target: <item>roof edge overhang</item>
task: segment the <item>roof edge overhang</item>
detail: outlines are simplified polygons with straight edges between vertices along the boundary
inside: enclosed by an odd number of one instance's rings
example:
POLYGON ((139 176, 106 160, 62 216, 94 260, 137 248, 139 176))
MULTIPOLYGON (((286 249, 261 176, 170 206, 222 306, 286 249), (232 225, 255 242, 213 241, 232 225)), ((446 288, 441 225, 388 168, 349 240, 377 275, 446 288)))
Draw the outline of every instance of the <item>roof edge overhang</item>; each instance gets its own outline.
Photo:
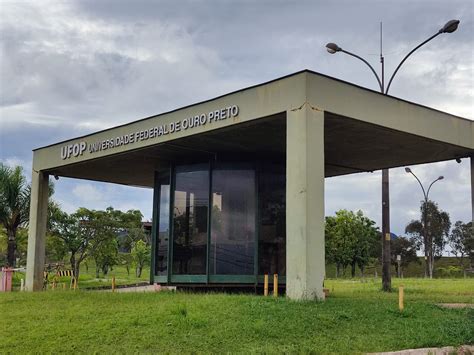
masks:
POLYGON ((95 132, 79 136, 53 143, 33 149, 35 151, 51 147, 60 144, 66 143, 71 141, 85 138, 121 127, 155 118, 197 106, 223 98, 245 91, 260 87, 298 75, 306 73, 323 77, 349 86, 369 92, 379 95, 385 96, 396 100, 436 112, 446 114, 456 118, 470 122, 473 120, 460 116, 459 116, 421 104, 386 94, 383 94, 378 91, 368 88, 346 81, 311 70, 307 69, 304 69, 299 71, 280 77, 261 83, 250 86, 224 94, 205 100, 181 107, 168 111, 129 122, 119 125, 96 131, 95 132))

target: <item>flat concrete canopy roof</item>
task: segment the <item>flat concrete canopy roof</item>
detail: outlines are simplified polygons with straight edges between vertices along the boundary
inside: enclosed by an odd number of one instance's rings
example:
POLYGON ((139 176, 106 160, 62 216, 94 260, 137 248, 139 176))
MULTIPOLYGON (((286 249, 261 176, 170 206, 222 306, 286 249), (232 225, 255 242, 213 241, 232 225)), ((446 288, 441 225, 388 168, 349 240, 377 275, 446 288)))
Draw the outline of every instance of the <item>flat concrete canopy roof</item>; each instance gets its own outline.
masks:
POLYGON ((469 120, 385 95, 316 73, 306 70, 288 76, 173 111, 42 148, 34 150, 34 169, 54 175, 147 187, 153 187, 154 171, 170 163, 232 156, 236 157, 249 156, 265 158, 286 158, 286 138, 287 112, 298 110, 306 105, 313 110, 324 112, 324 149, 326 177, 473 156, 474 152, 474 122, 469 120), (90 145, 163 126, 233 106, 238 106, 238 115, 152 138, 145 139, 90 153, 90 145), (82 143, 85 148, 81 155, 61 159, 61 148, 82 143))

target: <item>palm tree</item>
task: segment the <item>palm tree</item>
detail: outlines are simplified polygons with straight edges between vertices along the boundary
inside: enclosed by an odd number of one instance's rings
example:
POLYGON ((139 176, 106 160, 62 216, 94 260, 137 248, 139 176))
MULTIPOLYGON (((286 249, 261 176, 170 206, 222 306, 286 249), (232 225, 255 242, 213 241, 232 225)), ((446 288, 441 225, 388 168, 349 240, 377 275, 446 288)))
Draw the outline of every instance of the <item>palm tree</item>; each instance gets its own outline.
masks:
POLYGON ((31 188, 27 182, 21 167, 12 168, 0 163, 0 222, 6 230, 8 239, 7 262, 9 266, 15 266, 16 238, 16 234, 19 227, 27 226, 29 215, 31 188))

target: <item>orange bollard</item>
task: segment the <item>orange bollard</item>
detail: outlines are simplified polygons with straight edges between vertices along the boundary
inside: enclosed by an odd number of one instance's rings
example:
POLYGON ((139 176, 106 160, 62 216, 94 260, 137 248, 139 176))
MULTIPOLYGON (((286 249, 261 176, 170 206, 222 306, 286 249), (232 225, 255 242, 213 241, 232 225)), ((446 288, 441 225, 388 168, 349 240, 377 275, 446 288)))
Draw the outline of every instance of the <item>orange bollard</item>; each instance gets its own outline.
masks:
POLYGON ((278 274, 274 274, 273 291, 273 295, 274 297, 278 297, 278 274))
POLYGON ((265 274, 264 277, 264 296, 268 296, 268 274, 265 274))

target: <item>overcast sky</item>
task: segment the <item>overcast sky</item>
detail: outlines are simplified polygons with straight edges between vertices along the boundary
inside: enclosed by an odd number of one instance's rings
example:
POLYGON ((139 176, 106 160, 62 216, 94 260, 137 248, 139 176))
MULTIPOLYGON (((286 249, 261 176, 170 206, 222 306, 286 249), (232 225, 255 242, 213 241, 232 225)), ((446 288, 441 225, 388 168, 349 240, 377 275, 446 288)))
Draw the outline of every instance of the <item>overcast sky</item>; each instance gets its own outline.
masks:
MULTIPOLYGON (((31 173, 32 149, 197 102, 304 69, 309 69, 376 90, 378 84, 364 63, 343 54, 329 55, 324 48, 327 42, 333 42, 366 58, 378 69, 379 27, 383 21, 386 74, 390 74, 406 53, 438 30, 450 19, 459 19, 461 23, 457 32, 441 35, 414 54, 401 69, 390 90, 392 95, 470 119, 474 119, 474 48, 473 1, 399 0, 383 1, 131 1, 0 1, 1 74, 0 79, 0 161, 10 165, 22 165, 29 177, 31 173)), ((119 209, 140 209, 147 220, 151 218, 152 190, 62 178, 56 182, 55 198, 68 213, 81 206, 100 210, 110 205, 119 209)), ((411 167, 421 180, 428 184, 440 175, 446 176, 432 188, 431 197, 455 220, 469 221, 471 216, 469 159, 464 159, 460 165, 453 161, 411 167)), ((339 209, 361 210, 380 225, 381 217, 381 172, 326 179, 326 214, 332 214, 339 209)), ((392 169, 391 174, 391 210, 392 232, 401 234, 409 220, 419 217, 419 204, 423 194, 415 179, 400 169, 392 169)))

